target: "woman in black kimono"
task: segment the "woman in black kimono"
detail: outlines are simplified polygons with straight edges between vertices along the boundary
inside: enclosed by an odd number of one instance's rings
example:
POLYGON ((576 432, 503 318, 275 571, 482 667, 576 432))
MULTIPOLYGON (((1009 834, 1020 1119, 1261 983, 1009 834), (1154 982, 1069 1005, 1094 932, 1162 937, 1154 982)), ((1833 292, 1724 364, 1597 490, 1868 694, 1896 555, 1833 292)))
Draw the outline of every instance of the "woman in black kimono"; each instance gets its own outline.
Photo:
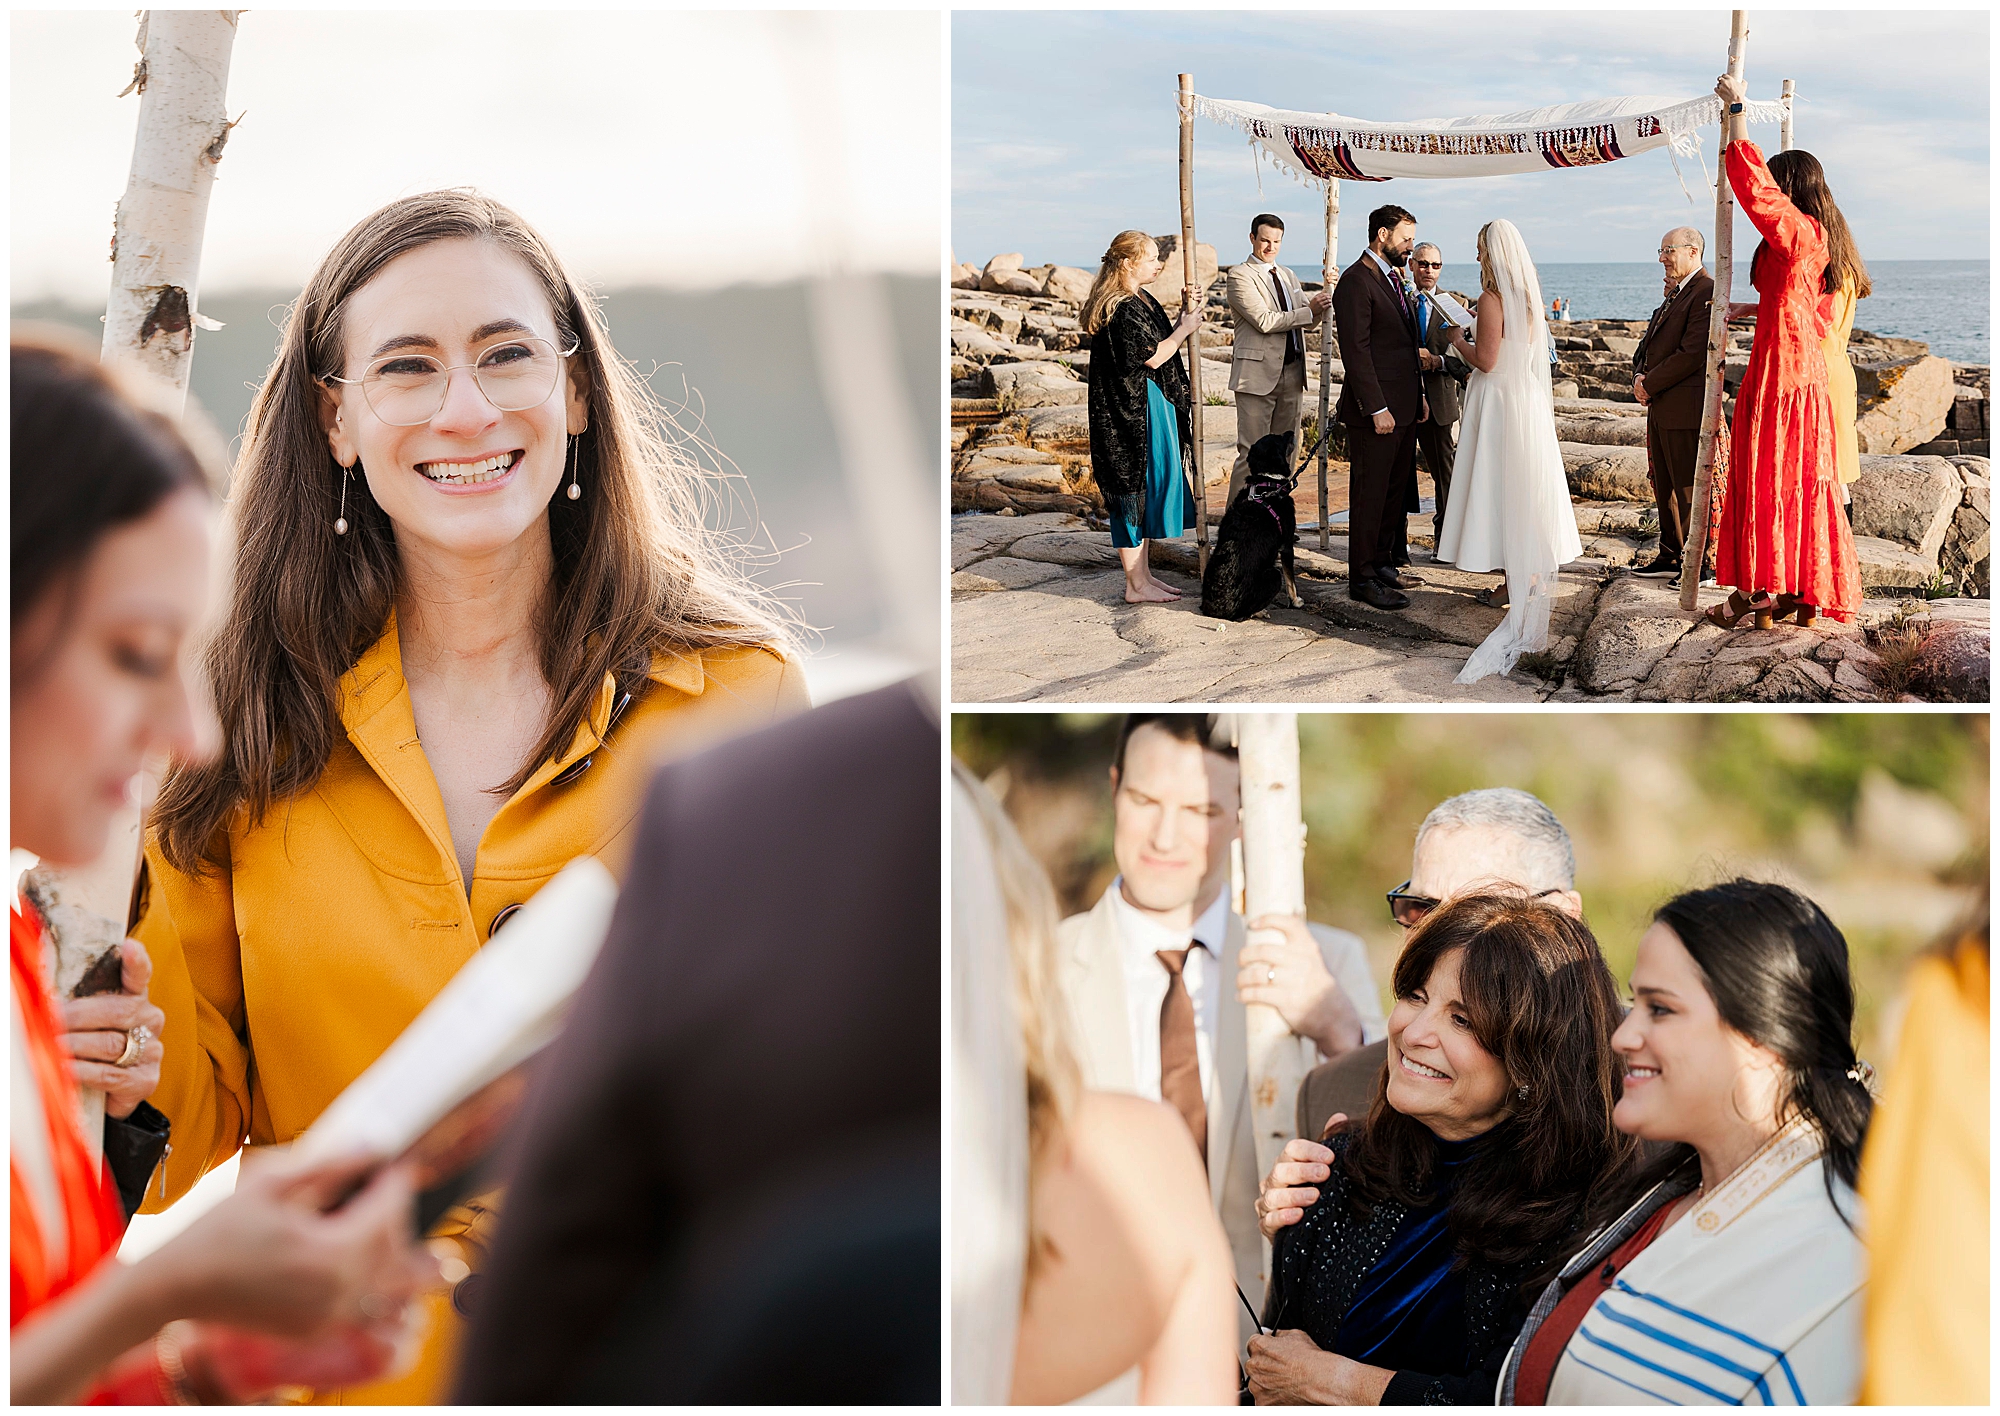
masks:
POLYGON ((1263 1324, 1271 1334, 1251 1339, 1245 1364, 1257 1401, 1314 1404, 1493 1404, 1498 1371, 1528 1312, 1527 1296, 1550 1277, 1586 1232, 1585 1213, 1593 1196, 1629 1173, 1636 1144, 1610 1124, 1620 1076, 1609 1044, 1622 1016, 1616 986, 1588 928, 1554 906, 1509 895, 1474 895, 1436 909, 1410 937, 1396 965, 1388 1057, 1366 1124, 1335 1136, 1329 1174, 1301 1220, 1275 1235, 1263 1324))
POLYGON ((1177 356, 1181 344, 1200 322, 1201 291, 1184 289, 1182 318, 1171 323, 1159 302, 1142 287, 1157 278, 1163 266, 1155 241, 1143 232, 1127 230, 1112 241, 1082 311, 1081 324, 1091 338, 1088 407, 1093 475, 1107 505, 1113 542, 1123 566, 1129 603, 1178 600, 1178 593, 1152 578, 1147 557, 1147 540, 1181 535, 1192 514, 1192 500, 1182 452, 1187 443, 1191 388, 1187 371, 1177 356))

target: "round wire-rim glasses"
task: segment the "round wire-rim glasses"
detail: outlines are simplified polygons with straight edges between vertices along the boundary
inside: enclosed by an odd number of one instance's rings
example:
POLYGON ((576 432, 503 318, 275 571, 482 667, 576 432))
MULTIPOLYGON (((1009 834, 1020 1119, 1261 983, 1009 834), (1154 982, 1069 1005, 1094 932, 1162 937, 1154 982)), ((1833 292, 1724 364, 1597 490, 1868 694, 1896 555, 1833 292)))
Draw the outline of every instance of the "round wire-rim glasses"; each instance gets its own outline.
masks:
POLYGON ((449 393, 451 373, 469 368, 482 395, 497 411, 514 412, 540 406, 554 391, 564 360, 576 354, 581 340, 574 341, 568 350, 559 352, 553 342, 534 336, 518 336, 492 345, 470 363, 447 366, 433 356, 405 351, 388 354, 371 362, 358 379, 329 374, 325 382, 360 386, 371 409, 384 424, 408 428, 428 423, 442 410, 449 393))

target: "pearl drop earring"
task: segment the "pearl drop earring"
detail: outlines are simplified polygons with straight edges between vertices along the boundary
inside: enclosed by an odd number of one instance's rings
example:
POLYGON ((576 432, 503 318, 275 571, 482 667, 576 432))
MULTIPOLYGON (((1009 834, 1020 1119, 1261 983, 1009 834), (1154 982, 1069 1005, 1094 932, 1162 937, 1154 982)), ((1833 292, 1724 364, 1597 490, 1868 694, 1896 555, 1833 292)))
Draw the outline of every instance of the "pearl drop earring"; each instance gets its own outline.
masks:
POLYGON ((337 535, 345 535, 350 527, 344 515, 344 508, 347 485, 351 478, 352 470, 351 466, 342 466, 342 482, 340 506, 340 512, 334 524, 334 528, 337 535))
POLYGON ((577 439, 581 434, 570 437, 570 445, 569 449, 572 478, 567 494, 569 499, 574 500, 580 499, 581 493, 580 487, 577 482, 577 439))

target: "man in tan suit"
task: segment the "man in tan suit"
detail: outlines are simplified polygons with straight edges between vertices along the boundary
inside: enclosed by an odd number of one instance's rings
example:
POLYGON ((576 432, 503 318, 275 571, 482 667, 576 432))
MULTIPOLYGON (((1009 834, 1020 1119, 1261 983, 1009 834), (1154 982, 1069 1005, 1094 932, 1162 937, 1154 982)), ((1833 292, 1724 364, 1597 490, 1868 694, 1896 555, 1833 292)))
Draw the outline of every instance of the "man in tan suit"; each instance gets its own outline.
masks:
POLYGON ((1281 217, 1267 213, 1252 218, 1250 257, 1229 270, 1226 299, 1235 321, 1230 388, 1236 394, 1237 446, 1227 497, 1232 502, 1246 483, 1249 447, 1268 433, 1298 432, 1306 377, 1303 330, 1318 321, 1332 299, 1325 290, 1306 297, 1293 271, 1276 263, 1285 230, 1281 217))
MULTIPOLYGON (((1206 1162, 1212 1199, 1230 1243, 1238 1282, 1253 1307, 1263 1300, 1265 1247, 1258 1228, 1259 1174, 1248 1091, 1245 1002, 1272 1004, 1291 1026, 1307 1067, 1318 1057, 1337 1058, 1386 1034, 1380 1001, 1358 936, 1288 918, 1252 932, 1229 907, 1230 844, 1239 833, 1236 756, 1205 714, 1136 714, 1128 716, 1110 778, 1114 795, 1114 854, 1120 873, 1093 909, 1064 921, 1059 933, 1060 988, 1070 1010, 1085 1086, 1163 1100, 1181 1114, 1206 1162)), ((1256 1331, 1244 1312, 1239 1325, 1245 1339, 1256 1331)))

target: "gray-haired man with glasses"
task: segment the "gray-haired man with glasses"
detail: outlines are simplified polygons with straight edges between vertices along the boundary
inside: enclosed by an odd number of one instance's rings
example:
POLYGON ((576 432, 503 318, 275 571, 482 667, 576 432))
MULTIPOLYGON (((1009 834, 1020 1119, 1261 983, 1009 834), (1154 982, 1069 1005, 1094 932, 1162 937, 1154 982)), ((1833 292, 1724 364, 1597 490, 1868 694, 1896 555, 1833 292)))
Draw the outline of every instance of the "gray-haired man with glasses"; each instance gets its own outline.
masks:
MULTIPOLYGON (((1570 836, 1551 810, 1532 794, 1511 787, 1474 790, 1449 799, 1433 809, 1417 830, 1410 878, 1387 894, 1392 917, 1406 932, 1420 923, 1435 907, 1457 896, 1489 888, 1521 890, 1580 919, 1583 900, 1574 887, 1575 865, 1570 836)), ((1297 1103, 1297 1136, 1266 1181, 1257 1207, 1265 1234, 1297 1220, 1318 1193, 1310 1187, 1325 1179, 1332 1152, 1316 1142, 1334 1116, 1365 1116, 1387 1059, 1387 1040, 1371 1042, 1312 1070, 1300 1086, 1297 1103)))
POLYGON ((1673 578, 1680 573, 1682 550, 1690 522, 1704 390, 1704 370, 1714 279, 1702 268, 1702 234, 1693 227, 1678 227, 1663 236, 1657 254, 1664 273, 1664 294, 1634 355, 1634 397, 1646 407, 1649 463, 1660 527, 1660 546, 1653 561, 1634 573, 1651 578, 1673 578))

